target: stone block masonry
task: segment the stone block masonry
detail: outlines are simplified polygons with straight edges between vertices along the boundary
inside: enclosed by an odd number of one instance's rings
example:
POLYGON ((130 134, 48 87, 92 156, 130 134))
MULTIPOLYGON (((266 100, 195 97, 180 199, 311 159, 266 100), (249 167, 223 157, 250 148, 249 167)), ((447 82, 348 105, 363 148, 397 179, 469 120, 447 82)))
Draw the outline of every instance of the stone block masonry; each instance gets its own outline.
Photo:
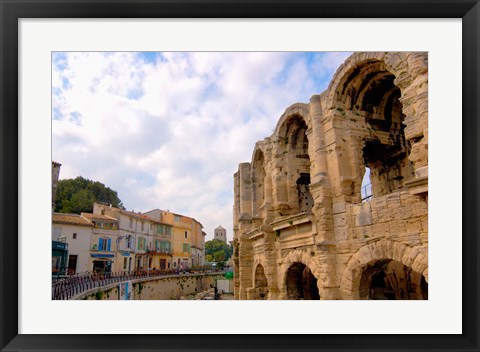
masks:
POLYGON ((235 299, 396 299, 411 300, 428 299, 428 54, 423 52, 368 52, 353 54, 338 68, 326 91, 312 96, 309 103, 297 103, 287 108, 278 121, 273 134, 255 144, 251 162, 242 162, 234 176, 234 235, 235 299), (369 169, 369 194, 366 198, 364 176, 369 169))
MULTIPOLYGON (((223 274, 213 273, 211 274, 197 274, 169 276, 153 279, 145 279, 135 280, 131 282, 132 286, 132 300, 176 300, 183 296, 187 296, 205 291, 215 286, 215 280, 224 278, 223 274)), ((119 283, 87 291, 73 299, 80 300, 119 300, 119 283)))

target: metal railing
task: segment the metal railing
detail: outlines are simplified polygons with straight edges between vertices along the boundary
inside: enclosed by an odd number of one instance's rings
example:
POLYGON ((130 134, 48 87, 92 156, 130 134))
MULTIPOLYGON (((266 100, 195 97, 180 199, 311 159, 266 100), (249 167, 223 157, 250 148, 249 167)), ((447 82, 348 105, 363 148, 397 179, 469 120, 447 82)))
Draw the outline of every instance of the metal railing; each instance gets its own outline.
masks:
POLYGON ((370 201, 373 195, 372 192, 372 185, 370 184, 364 185, 366 186, 361 187, 361 196, 362 202, 370 201))
POLYGON ((148 270, 138 270, 130 272, 92 273, 88 272, 65 277, 52 277, 52 300, 67 300, 82 293, 95 288, 99 288, 121 282, 142 279, 153 279, 166 276, 171 276, 183 274, 190 274, 223 272, 223 270, 199 269, 166 269, 164 270, 154 269, 148 270))

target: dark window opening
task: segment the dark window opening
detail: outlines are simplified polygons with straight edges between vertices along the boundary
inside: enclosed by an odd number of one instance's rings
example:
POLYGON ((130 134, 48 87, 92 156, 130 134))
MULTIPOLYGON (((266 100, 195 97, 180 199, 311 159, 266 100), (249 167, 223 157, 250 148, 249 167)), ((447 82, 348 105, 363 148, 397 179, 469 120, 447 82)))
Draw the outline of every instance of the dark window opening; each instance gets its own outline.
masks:
POLYGON ((313 198, 310 191, 310 174, 306 173, 301 173, 299 177, 296 182, 297 186, 297 192, 298 196, 299 208, 300 212, 311 212, 313 205, 313 198))

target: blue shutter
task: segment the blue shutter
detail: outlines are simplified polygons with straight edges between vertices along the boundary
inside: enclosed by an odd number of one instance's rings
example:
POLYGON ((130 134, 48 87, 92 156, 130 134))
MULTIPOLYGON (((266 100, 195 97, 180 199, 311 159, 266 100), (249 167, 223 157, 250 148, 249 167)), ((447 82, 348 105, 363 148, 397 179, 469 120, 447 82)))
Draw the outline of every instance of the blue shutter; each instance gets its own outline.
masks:
POLYGON ((98 250, 100 251, 102 250, 103 240, 102 238, 99 238, 98 246, 98 250))
POLYGON ((107 244, 107 251, 110 251, 111 249, 111 239, 108 239, 107 244))

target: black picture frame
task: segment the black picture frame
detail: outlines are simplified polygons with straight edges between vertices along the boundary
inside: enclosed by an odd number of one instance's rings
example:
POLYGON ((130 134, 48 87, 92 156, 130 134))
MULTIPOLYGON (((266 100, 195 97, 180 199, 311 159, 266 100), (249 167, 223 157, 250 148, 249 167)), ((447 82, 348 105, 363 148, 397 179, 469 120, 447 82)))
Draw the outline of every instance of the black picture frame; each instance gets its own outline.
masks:
POLYGON ((0 0, 1 30, 0 53, 0 115, 1 129, 0 196, 1 202, 0 267, 0 346, 2 351, 48 351, 53 350, 98 351, 104 350, 133 351, 214 351, 331 351, 479 351, 479 238, 478 225, 479 173, 479 82, 480 5, 477 0, 385 0, 381 1, 371 0, 259 0, 255 1, 223 0, 114 0, 110 1, 68 0, 30 0, 24 1, 0 0), (462 69, 463 107, 462 146, 463 176, 462 225, 463 333, 459 335, 246 335, 242 336, 228 335, 160 335, 18 335, 18 253, 11 248, 17 248, 18 232, 18 141, 18 20, 22 18, 134 18, 142 18, 397 18, 462 18, 462 69))

